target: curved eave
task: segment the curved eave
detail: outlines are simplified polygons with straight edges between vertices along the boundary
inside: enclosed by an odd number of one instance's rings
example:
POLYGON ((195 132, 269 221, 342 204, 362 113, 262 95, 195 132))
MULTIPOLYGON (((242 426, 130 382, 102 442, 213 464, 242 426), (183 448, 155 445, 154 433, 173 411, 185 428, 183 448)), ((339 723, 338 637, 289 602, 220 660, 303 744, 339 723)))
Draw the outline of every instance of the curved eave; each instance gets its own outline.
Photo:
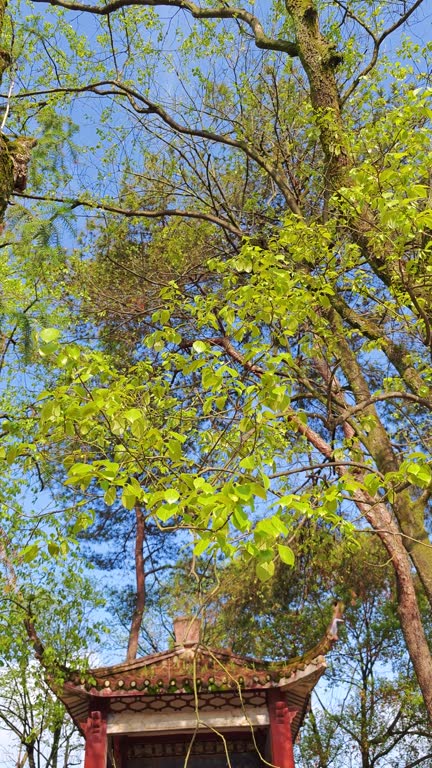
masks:
MULTIPOLYGON (((237 688, 242 691, 260 690, 279 688, 286 693, 289 706, 298 711, 292 722, 292 733, 295 740, 308 709, 311 692, 326 669, 326 663, 323 656, 319 656, 307 662, 301 660, 294 665, 278 665, 278 679, 267 680, 263 683, 253 682, 241 686, 234 681, 227 691, 218 689, 218 694, 230 693, 237 688)), ((162 690, 156 693, 132 688, 107 687, 99 688, 79 683, 65 682, 61 698, 69 713, 83 734, 90 703, 97 704, 109 711, 111 703, 121 700, 175 695, 188 697, 192 695, 190 690, 162 690)), ((126 676, 126 672, 134 671, 150 665, 141 663, 149 657, 128 664, 124 664, 92 670, 92 674, 102 672, 101 677, 119 681, 118 674, 126 676)), ((204 696, 210 696, 215 690, 211 684, 201 688, 199 692, 204 696)), ((156 656, 158 661, 168 658, 169 654, 158 654, 153 656, 153 663, 156 656)), ((238 665, 245 674, 257 670, 238 665)), ((236 661, 247 661, 241 657, 237 657, 236 661)), ((271 665, 274 672, 276 665, 271 665)), ((267 670, 271 667, 266 665, 267 670)))

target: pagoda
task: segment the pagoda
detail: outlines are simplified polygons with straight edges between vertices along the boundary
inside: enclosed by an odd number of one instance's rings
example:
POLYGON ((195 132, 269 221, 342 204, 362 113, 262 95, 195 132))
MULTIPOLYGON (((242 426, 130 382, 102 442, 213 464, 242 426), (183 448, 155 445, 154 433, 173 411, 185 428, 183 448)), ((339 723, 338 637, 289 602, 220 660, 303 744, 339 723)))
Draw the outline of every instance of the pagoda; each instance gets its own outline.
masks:
POLYGON ((181 618, 174 621, 175 644, 172 649, 113 666, 92 669, 84 676, 74 675, 64 683, 60 696, 85 739, 85 768, 255 768, 269 764, 278 768, 295 768, 293 746, 310 704, 311 692, 326 668, 325 655, 337 637, 336 629, 339 619, 334 617, 324 639, 303 656, 287 661, 270 662, 238 655, 228 650, 213 650, 200 643, 200 623, 199 619, 181 618))

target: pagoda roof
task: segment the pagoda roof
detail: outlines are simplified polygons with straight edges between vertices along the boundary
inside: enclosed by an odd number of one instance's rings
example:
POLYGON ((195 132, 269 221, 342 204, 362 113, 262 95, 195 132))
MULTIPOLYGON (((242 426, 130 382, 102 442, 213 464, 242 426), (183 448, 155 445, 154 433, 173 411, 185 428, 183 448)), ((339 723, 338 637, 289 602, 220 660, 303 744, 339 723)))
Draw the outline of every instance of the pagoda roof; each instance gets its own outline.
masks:
POLYGON ((193 699, 196 691, 206 700, 229 693, 236 694, 240 697, 249 691, 257 691, 273 688, 278 688, 287 692, 289 704, 299 710, 292 725, 293 735, 297 734, 307 710, 311 692, 326 668, 324 656, 319 654, 311 658, 302 657, 285 662, 269 662, 237 655, 227 650, 212 650, 198 644, 195 648, 178 648, 165 652, 154 654, 125 663, 93 669, 81 677, 75 674, 64 684, 61 699, 81 731, 87 718, 89 701, 100 700, 101 709, 120 699, 133 703, 146 697, 172 697, 180 695, 193 699))
MULTIPOLYGON (((190 626, 197 634, 189 640, 187 635, 171 649, 119 664, 91 669, 84 673, 71 672, 62 686, 62 690, 57 692, 77 725, 83 732, 88 715, 90 700, 93 707, 98 704, 101 709, 109 710, 121 706, 120 702, 134 710, 158 699, 168 701, 181 697, 193 706, 196 695, 209 706, 218 699, 237 699, 240 704, 243 696, 263 695, 266 689, 277 688, 287 693, 288 705, 298 710, 292 724, 293 737, 297 734, 308 708, 311 692, 326 668, 325 655, 337 639, 337 622, 341 620, 341 603, 335 603, 333 620, 324 637, 315 646, 302 656, 288 660, 276 661, 263 660, 237 654, 227 649, 212 649, 199 642, 199 620, 193 621, 195 627, 190 626)), ((179 624, 186 624, 186 619, 178 619, 179 624)))

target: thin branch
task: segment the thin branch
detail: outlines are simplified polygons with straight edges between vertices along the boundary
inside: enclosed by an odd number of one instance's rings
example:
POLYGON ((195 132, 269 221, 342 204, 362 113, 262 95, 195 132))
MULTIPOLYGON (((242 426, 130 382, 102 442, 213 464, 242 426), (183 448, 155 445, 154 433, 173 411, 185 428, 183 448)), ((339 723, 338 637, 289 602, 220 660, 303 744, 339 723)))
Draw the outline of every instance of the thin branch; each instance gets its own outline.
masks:
MULTIPOLYGON (((189 12, 195 19, 231 19, 243 21, 251 30, 258 48, 285 52, 292 57, 296 57, 300 54, 296 43, 281 39, 272 39, 266 35, 258 18, 245 9, 222 5, 217 8, 203 8, 188 0, 138 0, 113 0, 103 6, 99 5, 88 5, 77 2, 68 2, 64 0, 49 0, 49 4, 71 10, 105 16, 125 7, 136 6, 164 7, 177 8, 189 12)), ((46 2, 46 0, 33 0, 37 3, 46 2)))
POLYGON ((430 399, 423 398, 409 392, 399 391, 393 392, 384 392, 378 395, 373 395, 369 398, 359 402, 354 406, 343 411, 337 419, 335 419, 335 425, 340 425, 356 413, 363 410, 373 404, 382 401, 394 399, 404 399, 424 406, 431 410, 432 410, 432 403, 430 399))
MULTIPOLYGON (((341 97, 341 103, 342 105, 348 100, 359 84, 362 78, 363 78, 373 69, 377 62, 381 45, 387 37, 403 25, 418 8, 422 4, 423 0, 417 0, 406 13, 402 14, 396 22, 381 33, 381 34, 377 39, 371 32, 362 22, 362 25, 374 39, 374 46, 371 58, 369 62, 354 80, 353 82, 347 90, 341 97)), ((359 23, 360 23, 358 19, 353 17, 359 23)))
POLYGON ((426 760, 432 758, 432 752, 429 752, 429 753, 416 760, 405 765, 403 768, 414 768, 419 765, 426 760))
POLYGON ((15 81, 13 77, 11 77, 10 85, 8 91, 6 99, 6 106, 2 121, 0 127, 0 132, 3 132, 9 113, 10 109, 10 104, 13 90, 15 85, 15 81))
MULTIPOLYGON (((285 199, 290 210, 297 215, 301 216, 301 211, 294 196, 286 183, 284 174, 276 167, 272 163, 268 162, 262 153, 258 152, 250 142, 244 139, 237 139, 205 129, 191 128, 180 123, 160 105, 152 101, 131 87, 118 81, 107 80, 88 84, 83 86, 70 88, 61 88, 32 92, 26 92, 25 96, 46 95, 53 93, 93 93, 104 96, 109 95, 123 96, 127 98, 132 108, 139 114, 156 115, 175 132, 184 135, 203 139, 238 149, 249 157, 268 173, 277 185, 285 199), (141 103, 145 107, 139 107, 137 102, 141 103)), ((21 93, 20 98, 25 95, 21 93)))
POLYGON ((180 217, 207 221, 215 224, 239 237, 243 237, 244 233, 225 219, 212 214, 198 211, 175 209, 157 209, 153 210, 143 209, 127 209, 105 203, 85 200, 77 198, 54 197, 25 193, 13 193, 17 196, 26 199, 31 199, 64 204, 70 206, 71 210, 80 206, 87 207, 96 210, 100 210, 122 215, 128 218, 136 217, 145 218, 180 217))

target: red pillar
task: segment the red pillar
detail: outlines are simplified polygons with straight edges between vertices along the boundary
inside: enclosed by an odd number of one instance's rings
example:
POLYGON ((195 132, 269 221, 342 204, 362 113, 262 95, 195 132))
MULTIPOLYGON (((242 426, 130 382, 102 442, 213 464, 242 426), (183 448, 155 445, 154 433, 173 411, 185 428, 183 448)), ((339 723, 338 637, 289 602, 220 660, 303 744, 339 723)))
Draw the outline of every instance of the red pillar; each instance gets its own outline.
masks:
POLYGON ((292 736, 291 729, 291 723, 296 714, 296 710, 290 710, 286 702, 285 694, 278 689, 273 689, 268 691, 268 702, 270 726, 271 762, 277 768, 295 768, 292 736))
POLYGON ((107 728, 106 713, 99 711, 91 711, 87 720, 85 736, 85 755, 84 768, 106 768, 107 764, 107 728))
POLYGON ((113 748, 114 768, 122 768, 123 764, 123 754, 122 743, 123 737, 117 735, 113 737, 113 748))

